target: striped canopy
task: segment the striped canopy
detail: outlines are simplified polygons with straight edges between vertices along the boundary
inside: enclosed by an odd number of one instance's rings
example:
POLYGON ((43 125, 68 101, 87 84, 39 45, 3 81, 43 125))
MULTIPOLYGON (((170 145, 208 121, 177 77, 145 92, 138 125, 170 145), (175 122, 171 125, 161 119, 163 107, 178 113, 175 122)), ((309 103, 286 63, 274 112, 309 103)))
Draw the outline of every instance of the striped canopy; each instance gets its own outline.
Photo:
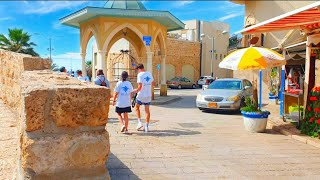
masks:
POLYGON ((292 29, 300 29, 309 31, 320 28, 320 1, 316 1, 313 3, 308 5, 292 11, 257 24, 253 25, 235 33, 249 34, 274 31, 280 31, 292 29))
POLYGON ((222 68, 234 70, 240 70, 259 69, 263 69, 280 66, 286 64, 285 58, 280 54, 276 52, 266 48, 256 47, 251 47, 247 48, 241 49, 231 53, 220 62, 219 67, 222 68))

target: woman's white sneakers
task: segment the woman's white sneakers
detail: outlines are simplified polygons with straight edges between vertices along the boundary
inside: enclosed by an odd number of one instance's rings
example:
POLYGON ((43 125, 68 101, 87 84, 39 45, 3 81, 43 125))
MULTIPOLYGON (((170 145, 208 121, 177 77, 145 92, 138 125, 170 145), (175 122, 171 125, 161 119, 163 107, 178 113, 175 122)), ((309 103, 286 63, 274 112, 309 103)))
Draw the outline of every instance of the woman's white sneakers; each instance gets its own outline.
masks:
POLYGON ((139 131, 143 130, 143 126, 141 122, 138 122, 137 128, 136 126, 137 131, 139 131))
POLYGON ((124 125, 121 127, 121 131, 122 133, 125 132, 126 129, 124 125))

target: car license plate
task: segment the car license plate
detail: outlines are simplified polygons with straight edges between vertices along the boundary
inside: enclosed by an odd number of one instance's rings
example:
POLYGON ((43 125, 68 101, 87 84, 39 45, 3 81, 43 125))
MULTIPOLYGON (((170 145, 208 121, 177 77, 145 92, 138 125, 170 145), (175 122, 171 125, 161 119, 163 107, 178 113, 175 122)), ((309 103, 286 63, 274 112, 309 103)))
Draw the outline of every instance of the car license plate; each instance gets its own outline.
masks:
POLYGON ((209 103, 208 106, 210 108, 217 108, 217 103, 209 103))

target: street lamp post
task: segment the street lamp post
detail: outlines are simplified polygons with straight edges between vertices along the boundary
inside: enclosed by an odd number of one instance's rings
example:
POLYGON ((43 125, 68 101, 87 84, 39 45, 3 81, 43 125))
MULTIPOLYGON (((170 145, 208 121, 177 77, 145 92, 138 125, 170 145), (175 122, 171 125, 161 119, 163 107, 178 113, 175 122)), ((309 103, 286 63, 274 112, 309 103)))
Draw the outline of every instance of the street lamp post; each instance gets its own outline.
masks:
POLYGON ((49 55, 49 59, 52 60, 52 56, 50 55, 52 55, 52 51, 55 49, 52 48, 51 37, 49 39, 49 49, 48 47, 49 55))
MULTIPOLYGON (((52 48, 52 37, 47 38, 49 39, 49 48, 46 49, 49 51, 49 59, 52 60, 52 50, 53 52, 54 48, 52 48)), ((45 36, 39 33, 35 33, 32 35, 34 35, 45 36)), ((52 36, 55 37, 64 37, 62 36, 52 36)))
MULTIPOLYGON (((207 36, 207 38, 211 40, 212 44, 211 55, 211 77, 213 77, 213 66, 214 62, 213 60, 215 51, 214 48, 214 41, 216 37, 211 37, 205 34, 201 34, 201 38, 203 38, 207 36)), ((228 31, 222 31, 222 33, 218 35, 218 36, 222 34, 223 35, 228 33, 228 31)))

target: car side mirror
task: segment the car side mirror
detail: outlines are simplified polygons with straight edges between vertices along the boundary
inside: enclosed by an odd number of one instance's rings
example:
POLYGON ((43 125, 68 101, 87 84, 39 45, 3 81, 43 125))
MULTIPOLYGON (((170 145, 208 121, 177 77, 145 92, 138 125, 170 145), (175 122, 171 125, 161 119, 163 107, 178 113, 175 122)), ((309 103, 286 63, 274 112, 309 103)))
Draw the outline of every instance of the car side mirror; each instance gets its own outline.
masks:
POLYGON ((245 86, 244 89, 246 90, 251 88, 251 86, 245 86))

